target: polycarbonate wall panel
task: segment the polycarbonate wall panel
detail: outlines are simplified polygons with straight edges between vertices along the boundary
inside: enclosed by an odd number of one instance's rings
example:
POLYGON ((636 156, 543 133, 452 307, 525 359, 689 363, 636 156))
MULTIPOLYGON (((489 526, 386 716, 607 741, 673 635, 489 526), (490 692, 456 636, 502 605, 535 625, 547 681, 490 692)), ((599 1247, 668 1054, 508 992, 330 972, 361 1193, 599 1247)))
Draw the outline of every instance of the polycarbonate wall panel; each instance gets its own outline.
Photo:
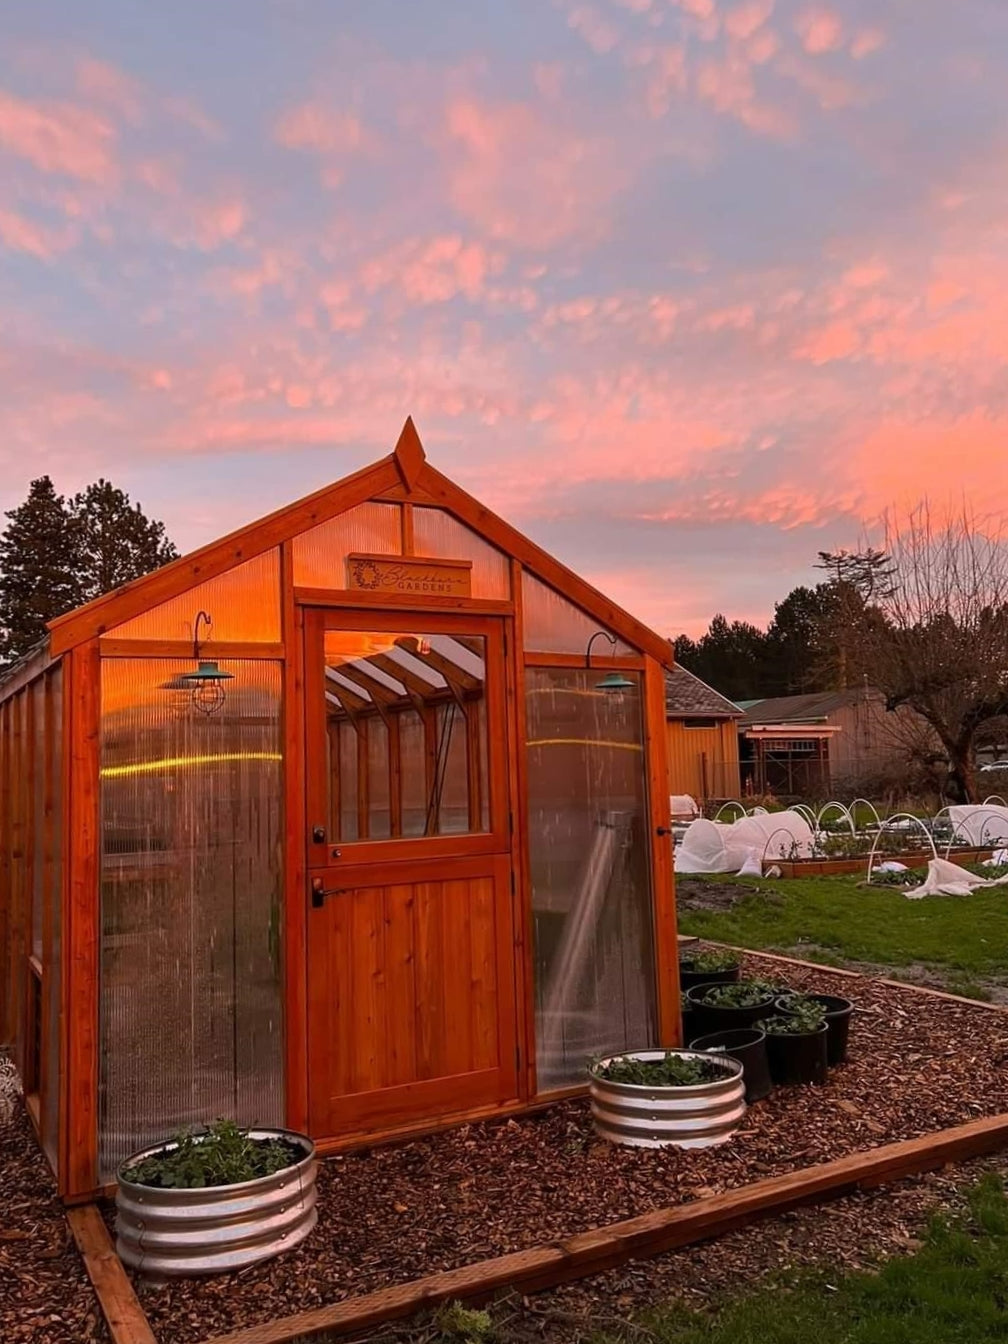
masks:
POLYGON ((47 822, 48 871, 49 879, 45 897, 48 904, 50 943, 43 970, 46 1022, 46 1044, 44 1102, 42 1121, 43 1147, 54 1169, 58 1163, 60 1048, 62 913, 62 805, 63 799, 62 668, 58 666, 47 674, 49 685, 47 702, 46 733, 50 740, 49 753, 51 814, 47 822))
POLYGON ((102 833, 99 1140, 102 1177, 106 1180, 129 1152, 188 1126, 227 1116, 243 1123, 282 1124, 284 1108, 279 930, 282 882, 281 664, 272 661, 224 660, 220 667, 231 673, 223 706, 210 716, 198 711, 187 690, 172 689, 173 679, 193 665, 183 660, 110 660, 102 665, 101 774, 102 833))
POLYGON ((279 551, 274 548, 239 565, 175 598, 156 606, 107 632, 111 638, 134 639, 192 640, 196 616, 202 610, 210 616, 212 623, 209 629, 201 623, 200 642, 215 641, 273 643, 281 640, 279 551))
POLYGON ((531 667, 526 672, 528 794, 528 823, 534 935, 537 1067, 540 1092, 584 1081, 587 1059, 596 1054, 652 1045, 656 1039, 654 948, 640 676, 627 674, 636 687, 619 695, 596 690, 599 672, 531 667))
POLYGON ((510 565, 509 558, 448 513, 436 508, 417 506, 413 511, 414 549, 419 556, 472 561, 471 580, 471 595, 475 598, 507 600, 511 596, 510 565))
MULTIPOLYGON (((603 628, 599 621, 571 603, 551 588, 523 569, 522 575, 523 637, 525 651, 571 653, 584 655, 592 635, 603 628)), ((615 647, 606 640, 598 639, 592 647, 592 660, 602 666, 607 656, 633 656, 639 652, 617 639, 615 647)))
POLYGON ((43 911, 45 900, 45 804, 46 778, 46 725, 44 680, 40 678, 30 685, 28 693, 31 698, 30 728, 31 738, 27 745, 30 758, 31 800, 31 839, 30 876, 32 893, 31 940, 32 953, 41 962, 43 958, 43 911))
POLYGON ((353 507, 342 514, 296 536, 293 541, 293 562, 294 584, 299 587, 343 590, 348 587, 347 556, 356 553, 371 553, 385 555, 400 555, 402 551, 402 512, 397 504, 369 502, 353 507))

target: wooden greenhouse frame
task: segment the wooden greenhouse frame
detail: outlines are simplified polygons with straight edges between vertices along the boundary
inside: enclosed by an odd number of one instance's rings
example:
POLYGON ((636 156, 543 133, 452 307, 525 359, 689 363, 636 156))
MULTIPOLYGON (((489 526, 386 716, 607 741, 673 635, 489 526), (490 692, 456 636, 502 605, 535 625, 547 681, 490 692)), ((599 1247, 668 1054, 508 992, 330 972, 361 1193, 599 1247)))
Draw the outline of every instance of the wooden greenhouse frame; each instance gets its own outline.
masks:
POLYGON ((646 993, 635 1011, 644 1043, 679 1044, 678 960, 669 812, 664 672, 673 665, 671 646, 433 469, 409 419, 391 456, 52 622, 46 643, 0 680, 0 1043, 10 1047, 39 1136, 67 1202, 84 1201, 108 1185, 125 1142, 152 1140, 230 1107, 244 1123, 270 1121, 311 1133, 323 1151, 523 1109, 580 1089, 585 1047, 601 1049, 580 961, 603 917, 619 956, 593 966, 597 995, 646 993), (582 867, 559 899, 550 863, 563 847, 582 867), (246 1078, 235 1059, 258 1061, 276 1052, 274 1076, 246 1078), (542 979, 549 974, 558 1024, 544 1026, 542 979), (195 958, 208 958, 213 993, 194 974, 195 958), (247 917, 242 904, 253 891, 263 916, 247 917), (559 1064, 546 1066, 546 1031, 559 1064), (634 900, 647 916, 626 924, 634 900), (130 1075, 129 1057, 149 1062, 130 1075))

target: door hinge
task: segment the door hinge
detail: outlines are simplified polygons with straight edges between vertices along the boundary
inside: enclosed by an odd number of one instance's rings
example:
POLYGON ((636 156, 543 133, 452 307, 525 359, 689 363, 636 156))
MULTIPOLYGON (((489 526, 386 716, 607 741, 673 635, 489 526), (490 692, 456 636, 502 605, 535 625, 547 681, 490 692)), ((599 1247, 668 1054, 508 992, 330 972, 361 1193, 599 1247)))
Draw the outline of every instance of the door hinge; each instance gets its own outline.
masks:
POLYGON ((512 862, 510 869, 510 882, 512 895, 516 894, 516 880, 514 867, 512 862))
POLYGON ((515 1064, 516 1072, 520 1072, 521 1066, 521 1054, 520 1047, 516 1043, 515 1052, 515 1064))

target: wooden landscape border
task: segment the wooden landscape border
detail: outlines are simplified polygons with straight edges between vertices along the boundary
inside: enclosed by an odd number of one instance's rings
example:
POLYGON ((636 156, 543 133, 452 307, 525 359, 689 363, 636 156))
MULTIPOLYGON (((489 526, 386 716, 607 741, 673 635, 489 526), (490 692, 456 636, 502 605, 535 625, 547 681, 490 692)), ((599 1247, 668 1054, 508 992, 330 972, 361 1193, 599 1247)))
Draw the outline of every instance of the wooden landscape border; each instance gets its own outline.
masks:
MULTIPOLYGON (((441 1272, 325 1306, 209 1338, 201 1344, 285 1344, 304 1339, 353 1335, 390 1321, 406 1319, 448 1301, 486 1302, 503 1289, 530 1294, 702 1241, 803 1206, 818 1204, 1008 1148, 1008 1111, 918 1137, 860 1151, 838 1159, 731 1189, 722 1193, 612 1223, 550 1243, 441 1272)), ((67 1210, 67 1216, 114 1344, 158 1344, 96 1204, 67 1210)), ((873 983, 1008 1015, 1008 1007, 886 978, 705 939, 705 944, 849 979, 869 979, 873 983)), ((680 940, 686 944, 701 940, 690 937, 680 940)))

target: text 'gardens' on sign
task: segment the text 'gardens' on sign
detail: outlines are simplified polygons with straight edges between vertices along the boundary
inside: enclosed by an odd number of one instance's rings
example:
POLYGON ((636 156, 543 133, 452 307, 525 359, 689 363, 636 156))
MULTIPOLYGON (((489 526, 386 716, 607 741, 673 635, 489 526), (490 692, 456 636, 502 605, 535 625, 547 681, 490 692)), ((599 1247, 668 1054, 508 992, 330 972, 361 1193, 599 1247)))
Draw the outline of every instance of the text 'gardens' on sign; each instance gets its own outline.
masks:
POLYGON ((348 573, 348 588, 379 593, 391 592, 424 596, 471 596, 471 561, 395 557, 367 554, 352 554, 347 557, 348 573))

